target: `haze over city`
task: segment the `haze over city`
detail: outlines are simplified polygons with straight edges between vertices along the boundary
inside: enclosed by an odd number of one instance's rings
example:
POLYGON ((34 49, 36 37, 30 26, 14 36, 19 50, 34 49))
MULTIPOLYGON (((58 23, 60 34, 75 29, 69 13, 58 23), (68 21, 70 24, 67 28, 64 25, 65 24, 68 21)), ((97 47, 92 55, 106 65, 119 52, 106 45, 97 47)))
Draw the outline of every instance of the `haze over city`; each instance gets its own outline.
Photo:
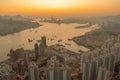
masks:
POLYGON ((120 80, 120 0, 0 0, 0 80, 120 80))
POLYGON ((83 15, 112 15, 120 13, 120 0, 1 0, 0 5, 0 14, 5 15, 18 15, 16 14, 25 15, 39 15, 48 16, 52 15, 59 16, 59 15, 63 16, 68 15, 72 16, 75 15, 80 15, 78 16, 83 15))

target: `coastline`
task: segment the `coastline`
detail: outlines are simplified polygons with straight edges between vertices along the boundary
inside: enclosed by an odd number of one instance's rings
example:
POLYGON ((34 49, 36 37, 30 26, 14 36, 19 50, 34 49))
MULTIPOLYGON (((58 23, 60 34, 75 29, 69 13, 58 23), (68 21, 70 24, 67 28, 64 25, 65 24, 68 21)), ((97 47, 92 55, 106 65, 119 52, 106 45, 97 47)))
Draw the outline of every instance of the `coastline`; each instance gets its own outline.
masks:
POLYGON ((110 38, 111 37, 115 37, 119 35, 120 33, 119 32, 111 31, 114 29, 108 30, 104 30, 103 26, 101 29, 100 27, 100 29, 89 32, 82 36, 77 36, 72 38, 72 39, 77 45, 81 45, 86 47, 91 50, 93 50, 97 48, 100 48, 103 44, 105 41, 106 40, 110 38))
POLYGON ((84 20, 93 24, 94 23, 95 23, 99 24, 101 27, 100 29, 89 32, 82 36, 77 36, 72 38, 73 41, 78 45, 82 45, 90 49, 91 50, 93 50, 102 46, 102 45, 105 41, 107 39, 111 37, 114 37, 120 34, 120 24, 119 19, 120 21, 120 17, 119 15, 117 16, 113 16, 99 17, 95 17, 86 19, 84 20))
POLYGON ((9 34, 13 34, 17 32, 19 32, 23 30, 25 30, 31 28, 36 28, 42 26, 42 25, 36 22, 32 23, 34 22, 30 23, 31 25, 27 26, 23 26, 21 27, 20 25, 18 29, 18 26, 14 27, 12 27, 9 29, 6 28, 6 30, 1 30, 0 28, 0 36, 5 36, 9 34), (3 32, 2 33, 2 31, 3 31, 3 32))
POLYGON ((30 28, 36 28, 40 26, 43 26, 37 22, 33 22, 32 20, 27 18, 27 19, 23 17, 19 16, 20 17, 8 17, 0 16, 0 36, 4 36, 10 34, 11 34, 22 31, 23 30, 30 28))

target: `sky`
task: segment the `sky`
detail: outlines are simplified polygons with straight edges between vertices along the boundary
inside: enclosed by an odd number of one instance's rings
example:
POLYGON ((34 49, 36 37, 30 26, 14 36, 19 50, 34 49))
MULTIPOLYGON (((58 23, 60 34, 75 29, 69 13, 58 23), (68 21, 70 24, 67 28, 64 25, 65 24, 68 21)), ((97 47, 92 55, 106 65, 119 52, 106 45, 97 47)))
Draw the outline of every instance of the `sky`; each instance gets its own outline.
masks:
POLYGON ((47 16, 52 15, 98 15, 115 14, 119 14, 120 12, 120 0, 0 0, 0 15, 19 15, 17 14, 26 15, 49 15, 47 16))

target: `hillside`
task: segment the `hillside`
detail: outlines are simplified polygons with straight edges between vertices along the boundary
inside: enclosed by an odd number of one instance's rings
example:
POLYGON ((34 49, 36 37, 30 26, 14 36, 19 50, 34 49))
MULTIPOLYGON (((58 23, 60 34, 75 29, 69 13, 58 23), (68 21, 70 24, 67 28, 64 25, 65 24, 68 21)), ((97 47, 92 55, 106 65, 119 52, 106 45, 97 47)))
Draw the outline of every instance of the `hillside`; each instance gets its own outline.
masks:
POLYGON ((24 18, 20 16, 15 17, 11 17, 7 16, 8 17, 4 16, 0 16, 0 35, 5 35, 15 33, 21 31, 25 29, 31 28, 35 28, 40 26, 40 24, 36 22, 32 22, 32 20, 24 18))

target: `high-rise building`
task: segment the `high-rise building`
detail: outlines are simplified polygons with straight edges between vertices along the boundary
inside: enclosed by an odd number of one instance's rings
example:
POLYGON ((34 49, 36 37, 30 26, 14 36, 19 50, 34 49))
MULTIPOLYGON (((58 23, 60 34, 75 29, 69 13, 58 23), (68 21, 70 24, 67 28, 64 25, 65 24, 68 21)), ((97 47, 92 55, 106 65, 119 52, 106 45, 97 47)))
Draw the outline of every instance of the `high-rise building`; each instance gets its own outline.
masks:
POLYGON ((83 69, 82 67, 83 71, 83 75, 82 80, 88 80, 89 79, 90 67, 90 63, 88 61, 83 63, 83 69))
POLYGON ((50 67, 52 68, 49 67, 46 71, 46 80, 71 80, 71 69, 67 67, 50 67))
POLYGON ((40 56, 46 55, 44 54, 45 52, 45 48, 43 44, 41 43, 40 42, 39 51, 40 56))
POLYGON ((110 80, 110 71, 106 70, 105 73, 104 80, 110 80))
POLYGON ((98 72, 98 76, 97 80, 110 80, 110 72, 104 67, 100 67, 98 72))
POLYGON ((29 63, 30 59, 29 61, 29 53, 27 52, 24 53, 24 58, 25 66, 28 67, 29 63))
POLYGON ((59 66, 59 61, 58 61, 56 56, 53 56, 48 62, 48 67, 46 71, 46 80, 71 80, 71 68, 70 68, 66 66, 59 66))
POLYGON ((94 61, 92 61, 90 65, 89 78, 89 80, 96 80, 96 75, 97 77, 96 73, 97 75, 96 69, 97 63, 94 61))
POLYGON ((37 65, 33 62, 30 62, 29 67, 28 65, 29 75, 29 80, 40 80, 39 75, 39 69, 37 65))
POLYGON ((107 56, 105 56, 103 60, 103 66, 105 66, 108 70, 109 66, 109 57, 107 56))
POLYGON ((113 72, 115 68, 115 64, 119 62, 120 62, 120 42, 118 40, 120 39, 115 40, 114 38, 107 40, 100 49, 89 52, 89 53, 90 54, 86 53, 81 57, 81 63, 82 67, 80 68, 83 70, 81 70, 83 74, 83 80, 110 80, 110 72, 113 72))
POLYGON ((37 43, 34 45, 35 51, 35 58, 38 59, 39 55, 39 47, 37 43))
POLYGON ((22 72, 22 70, 23 66, 22 68, 21 63, 23 63, 23 59, 18 59, 17 62, 17 71, 20 75, 22 72))
POLYGON ((91 62, 87 61, 83 63, 83 80, 96 80, 97 73, 96 68, 97 70, 97 62, 93 61, 91 62))
POLYGON ((44 36, 42 37, 41 38, 41 44, 42 42, 44 46, 47 46, 46 41, 46 37, 44 36))
POLYGON ((110 57, 110 61, 109 65, 110 67, 110 71, 113 71, 115 66, 115 56, 116 55, 112 54, 108 57, 110 57))

